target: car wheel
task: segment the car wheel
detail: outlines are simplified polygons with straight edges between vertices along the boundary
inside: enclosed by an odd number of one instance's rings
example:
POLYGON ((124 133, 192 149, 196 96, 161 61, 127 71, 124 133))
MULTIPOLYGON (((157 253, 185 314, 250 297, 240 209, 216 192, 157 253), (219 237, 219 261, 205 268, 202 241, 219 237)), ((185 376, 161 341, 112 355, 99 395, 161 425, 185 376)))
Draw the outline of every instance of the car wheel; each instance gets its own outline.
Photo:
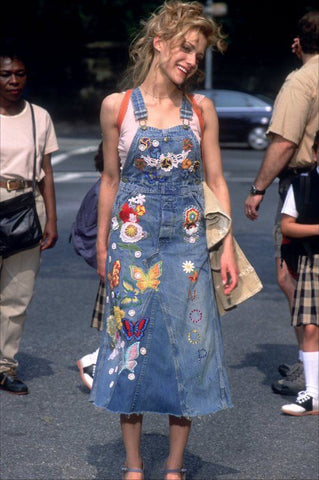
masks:
POLYGON ((264 127, 255 127, 249 132, 247 140, 250 148, 251 148, 255 150, 263 150, 267 148, 269 142, 266 136, 266 128, 264 127))

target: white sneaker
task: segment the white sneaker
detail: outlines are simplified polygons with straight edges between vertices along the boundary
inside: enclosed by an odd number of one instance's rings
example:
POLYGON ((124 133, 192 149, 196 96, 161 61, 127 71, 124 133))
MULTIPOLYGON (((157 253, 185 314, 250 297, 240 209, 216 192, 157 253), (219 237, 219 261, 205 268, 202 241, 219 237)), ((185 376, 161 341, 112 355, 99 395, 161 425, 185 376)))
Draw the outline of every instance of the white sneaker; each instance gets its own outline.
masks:
POLYGON ((319 415, 319 410, 318 399, 315 399, 311 396, 305 391, 299 392, 296 400, 294 403, 285 405, 281 407, 281 411, 286 414, 296 416, 315 415, 319 415))
POLYGON ((88 354, 83 357, 76 362, 78 368, 79 368, 81 379, 82 381, 89 390, 91 390, 93 383, 94 376, 99 349, 96 350, 96 351, 90 354, 88 354))

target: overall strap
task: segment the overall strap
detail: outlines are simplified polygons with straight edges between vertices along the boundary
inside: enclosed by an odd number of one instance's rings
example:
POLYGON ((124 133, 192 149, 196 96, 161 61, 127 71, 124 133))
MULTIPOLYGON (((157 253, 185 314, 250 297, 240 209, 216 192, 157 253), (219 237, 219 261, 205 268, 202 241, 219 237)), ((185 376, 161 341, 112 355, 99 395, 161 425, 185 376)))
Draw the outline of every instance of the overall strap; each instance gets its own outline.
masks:
POLYGON ((186 94, 183 94, 182 101, 182 103, 180 111, 180 115, 181 119, 192 120, 193 117, 193 113, 192 106, 185 95, 186 94))
POLYGON ((147 118, 147 111, 142 94, 140 90, 140 88, 137 88, 133 90, 131 99, 133 104, 134 114, 137 121, 144 120, 148 119, 147 118))
MULTIPOLYGON (((126 91, 121 104, 117 121, 118 130, 120 130, 121 126, 127 110, 129 101, 132 95, 133 108, 135 116, 137 120, 146 119, 147 117, 147 111, 144 102, 143 98, 139 89, 131 89, 126 91)), ((193 116, 192 108, 197 116, 199 121, 201 132, 201 137, 203 134, 204 126, 204 122, 201 109, 195 99, 193 94, 188 94, 187 97, 183 96, 181 110, 181 118, 187 119, 191 120, 193 116)))

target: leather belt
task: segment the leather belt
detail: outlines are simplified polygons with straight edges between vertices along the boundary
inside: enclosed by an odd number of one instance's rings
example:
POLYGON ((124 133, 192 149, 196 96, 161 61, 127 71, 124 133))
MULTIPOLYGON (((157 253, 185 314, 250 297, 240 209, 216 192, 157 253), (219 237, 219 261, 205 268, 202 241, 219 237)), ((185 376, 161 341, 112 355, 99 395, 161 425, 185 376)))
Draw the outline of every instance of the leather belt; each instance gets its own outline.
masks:
POLYGON ((9 191, 13 191, 22 189, 30 187, 32 187, 32 182, 33 181, 29 180, 7 179, 9 180, 0 180, 0 187, 2 188, 6 188, 8 192, 9 191))

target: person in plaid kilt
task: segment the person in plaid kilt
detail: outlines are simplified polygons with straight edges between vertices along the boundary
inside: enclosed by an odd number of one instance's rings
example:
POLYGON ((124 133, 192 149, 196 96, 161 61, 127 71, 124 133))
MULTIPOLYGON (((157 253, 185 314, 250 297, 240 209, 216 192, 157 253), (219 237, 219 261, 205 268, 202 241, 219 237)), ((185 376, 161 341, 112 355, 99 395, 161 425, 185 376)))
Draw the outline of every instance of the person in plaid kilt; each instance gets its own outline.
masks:
MULTIPOLYGON (((81 256, 92 268, 97 269, 96 254, 97 216, 97 207, 100 184, 100 178, 90 189, 84 198, 77 214, 70 233, 70 240, 77 254, 81 256)), ((90 390, 92 386, 96 363, 99 349, 80 358, 76 363, 79 370, 81 379, 85 386, 90 390)), ((103 331, 103 324, 106 294, 105 283, 100 280, 97 293, 91 321, 91 326, 100 331, 103 331)), ((96 170, 101 173, 103 169, 103 161, 102 142, 100 142, 94 161, 96 170)))
POLYGON ((298 393, 295 403, 282 406, 282 412, 289 415, 299 416, 319 414, 318 395, 319 371, 319 260, 319 129, 316 134, 312 152, 313 159, 317 162, 316 169, 295 179, 289 189, 282 211, 281 229, 284 236, 289 237, 293 240, 292 244, 298 257, 298 273, 297 282, 292 309, 292 326, 303 326, 304 333, 303 350, 303 359, 305 375, 306 390, 298 393))

